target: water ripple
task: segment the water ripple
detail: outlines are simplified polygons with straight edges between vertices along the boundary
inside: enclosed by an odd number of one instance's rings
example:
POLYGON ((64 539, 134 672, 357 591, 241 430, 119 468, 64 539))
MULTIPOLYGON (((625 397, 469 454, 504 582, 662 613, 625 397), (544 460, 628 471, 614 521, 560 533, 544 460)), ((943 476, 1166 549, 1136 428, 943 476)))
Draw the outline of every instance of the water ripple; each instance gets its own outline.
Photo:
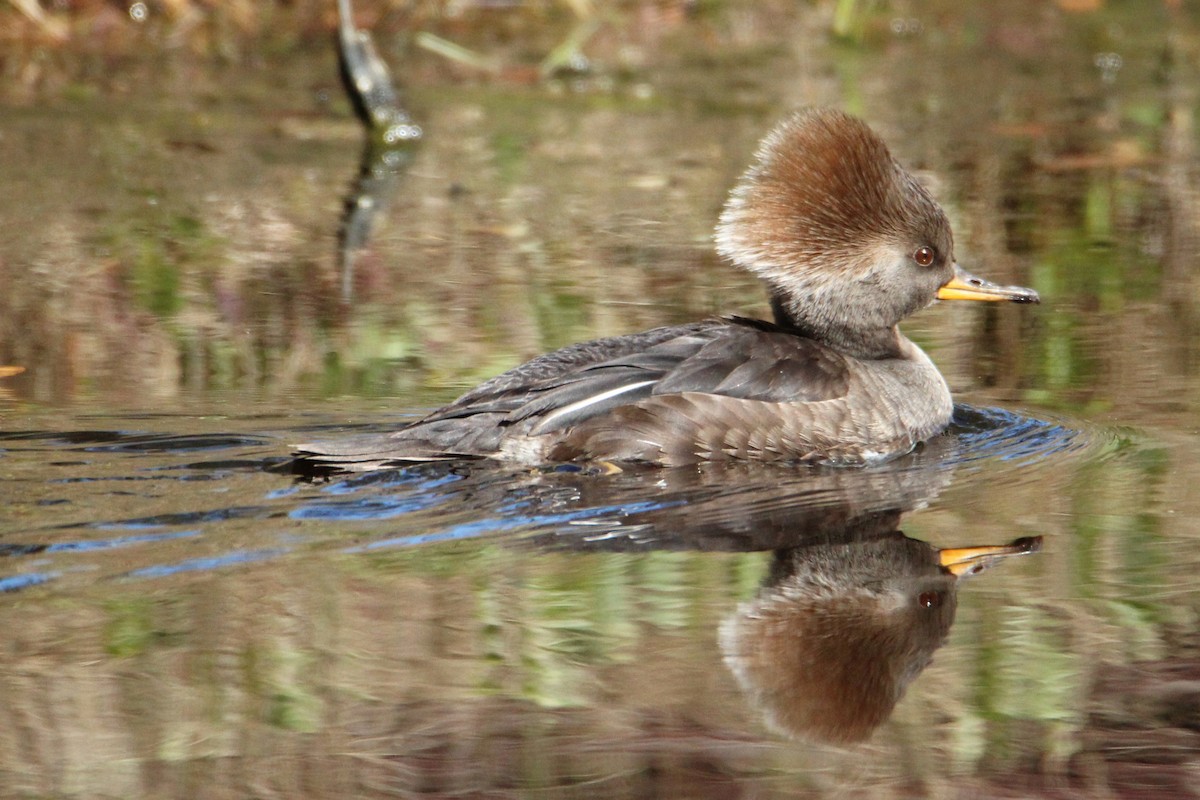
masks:
MULTIPOLYGON (((898 513, 932 504, 949 484, 970 481, 982 469, 1001 470, 1005 481, 1041 480, 1073 459, 1120 450, 1125 434, 993 408, 958 405, 950 429, 902 458, 863 469, 751 464, 714 464, 679 470, 632 468, 611 476, 562 467, 533 470, 488 462, 437 463, 302 483, 281 472, 286 444, 296 433, 264 434, 256 417, 251 431, 159 432, 132 430, 29 431, 0 433, 0 450, 23 489, 0 526, 0 557, 18 574, 0 575, 0 593, 60 583, 68 573, 77 580, 152 580, 317 553, 360 554, 492 536, 524 546, 582 549, 771 549, 782 546, 799 531, 816 532, 866 516, 898 513), (87 454, 86 460, 63 463, 65 453, 87 454), (187 550, 199 543, 206 549, 202 557, 187 550), (96 531, 111 531, 119 535, 91 539, 96 531)), ((174 419, 180 428, 198 421, 174 419)))
POLYGON ((957 445, 952 455, 947 460, 947 464, 967 464, 985 460, 1012 462, 1021 465, 1030 465, 1050 460, 1058 456, 1082 452, 1098 443, 1097 437, 1081 427, 1070 427, 1066 424, 1024 415, 1003 409, 959 404, 955 408, 951 424, 944 436, 954 439, 957 445))

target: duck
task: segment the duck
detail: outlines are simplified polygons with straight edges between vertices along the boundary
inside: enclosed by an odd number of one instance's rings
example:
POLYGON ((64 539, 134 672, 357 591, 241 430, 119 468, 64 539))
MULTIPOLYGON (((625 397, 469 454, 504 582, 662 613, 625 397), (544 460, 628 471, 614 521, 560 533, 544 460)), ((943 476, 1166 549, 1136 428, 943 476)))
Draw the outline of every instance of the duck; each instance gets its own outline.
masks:
POLYGON ((968 273, 956 261, 951 226, 943 209, 921 183, 894 159, 883 139, 858 117, 830 108, 807 108, 788 115, 761 141, 752 163, 730 193, 715 229, 716 250, 729 263, 762 279, 768 293, 773 319, 728 316, 573 344, 535 358, 486 381, 447 405, 394 431, 298 445, 294 455, 308 467, 344 471, 364 471, 428 461, 486 459, 530 465, 571 464, 683 466, 716 461, 790 462, 840 466, 868 466, 909 452, 947 427, 954 408, 948 384, 930 358, 898 329, 901 320, 939 300, 1039 303, 1038 293, 1025 287, 997 285, 968 273))

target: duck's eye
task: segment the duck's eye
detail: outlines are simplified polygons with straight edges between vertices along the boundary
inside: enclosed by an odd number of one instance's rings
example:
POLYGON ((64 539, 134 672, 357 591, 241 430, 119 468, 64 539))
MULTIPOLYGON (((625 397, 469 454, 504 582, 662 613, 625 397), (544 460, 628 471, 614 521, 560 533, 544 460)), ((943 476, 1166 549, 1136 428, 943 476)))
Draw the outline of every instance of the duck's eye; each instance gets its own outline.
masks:
POLYGON ((933 264, 936 258, 936 254, 933 248, 928 246, 921 246, 915 250, 912 257, 917 264, 922 267, 927 267, 933 264))

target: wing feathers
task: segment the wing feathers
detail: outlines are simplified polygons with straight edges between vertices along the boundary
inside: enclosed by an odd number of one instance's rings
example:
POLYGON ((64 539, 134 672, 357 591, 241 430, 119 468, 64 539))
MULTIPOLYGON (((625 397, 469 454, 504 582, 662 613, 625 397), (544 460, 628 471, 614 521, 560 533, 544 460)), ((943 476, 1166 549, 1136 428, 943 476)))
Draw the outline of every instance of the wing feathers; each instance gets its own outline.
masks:
POLYGON ((796 458, 806 450, 803 434, 780 426, 802 424, 795 411, 806 404, 845 396, 850 382, 847 358, 819 343, 767 322, 729 319, 650 331, 627 340, 623 337, 580 344, 544 356, 484 384, 422 420, 386 436, 332 445, 321 443, 302 446, 303 451, 329 462, 341 463, 416 460, 516 454, 529 459, 568 460, 602 458, 672 464, 727 457, 796 458))

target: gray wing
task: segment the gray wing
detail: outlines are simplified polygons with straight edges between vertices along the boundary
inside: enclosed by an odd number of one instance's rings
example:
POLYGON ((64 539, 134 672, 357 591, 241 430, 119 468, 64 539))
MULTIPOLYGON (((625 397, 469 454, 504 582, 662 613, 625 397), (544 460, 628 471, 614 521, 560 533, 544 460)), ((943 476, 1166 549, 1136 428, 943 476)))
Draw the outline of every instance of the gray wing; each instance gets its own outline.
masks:
POLYGON ((489 413, 514 413, 528 406, 527 412, 518 414, 520 419, 583 399, 590 394, 608 391, 625 381, 635 383, 646 378, 647 372, 660 376, 719 333, 727 324, 721 319, 685 325, 658 328, 636 334, 605 338, 579 343, 542 355, 485 382, 419 421, 415 425, 446 419, 469 417, 489 413))
POLYGON ((614 411, 650 398, 694 394, 783 403, 832 399, 844 395, 848 385, 847 361, 841 355, 814 341, 768 323, 754 320, 728 319, 649 331, 638 335, 584 343, 547 354, 483 384, 447 406, 399 431, 339 442, 300 446, 302 453, 332 462, 425 460, 496 455, 505 439, 562 435, 578 426, 601 420, 614 411))
POLYGON ((515 391, 519 391, 565 376, 582 369, 612 360, 643 352, 662 343, 688 336, 709 337, 726 324, 723 320, 711 319, 685 325, 661 327, 634 334, 602 338, 570 345, 535 358, 484 382, 453 401, 445 410, 471 405, 515 391))

